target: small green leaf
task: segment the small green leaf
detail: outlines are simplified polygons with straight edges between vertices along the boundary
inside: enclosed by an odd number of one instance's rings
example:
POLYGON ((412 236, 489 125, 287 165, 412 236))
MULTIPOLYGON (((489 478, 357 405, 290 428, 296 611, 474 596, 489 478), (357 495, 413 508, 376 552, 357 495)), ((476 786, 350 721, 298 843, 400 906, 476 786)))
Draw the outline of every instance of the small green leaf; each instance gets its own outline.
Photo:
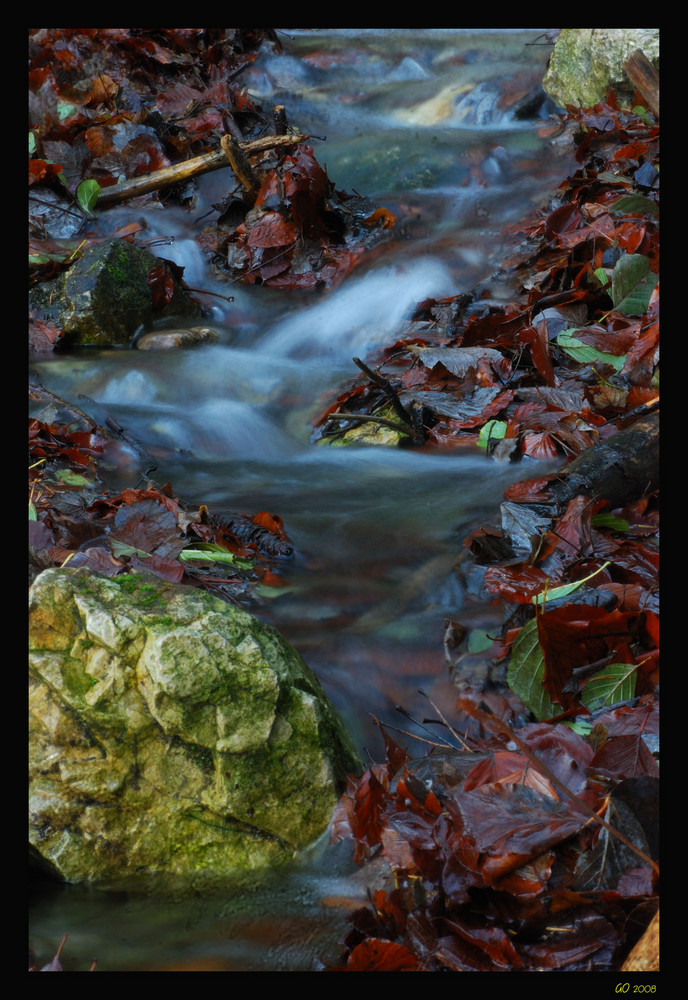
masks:
POLYGON ((625 663, 615 663, 609 665, 590 679, 583 689, 581 700, 589 711, 594 711, 604 706, 610 706, 625 701, 634 697, 637 672, 637 665, 625 663))
POLYGON ((628 532, 629 528, 628 521, 616 515, 608 513, 594 514, 591 520, 592 526, 596 528, 608 528, 620 532, 628 532))
POLYGON ((610 284, 610 279, 607 270, 603 267, 599 267, 593 272, 602 287, 605 287, 610 284))
POLYGON ((33 502, 29 501, 29 520, 36 521, 37 519, 37 514, 35 506, 33 502))
POLYGON ((115 538, 110 538, 110 546, 113 556, 118 559, 135 555, 142 559, 146 559, 151 558, 151 554, 137 548, 127 543, 121 541, 115 538))
POLYGON ((181 562, 197 560, 202 560, 220 563, 225 563, 233 565, 241 569, 251 569, 253 565, 252 562, 238 558, 233 554, 220 546, 209 543, 200 543, 196 548, 187 548, 181 551, 178 557, 181 562))
POLYGON ((592 731, 593 723, 587 719, 577 718, 573 720, 564 720, 564 724, 568 726, 573 731, 582 737, 586 737, 592 731))
POLYGON ((640 105, 637 105, 632 108, 633 113, 637 115, 646 125, 651 126, 653 123, 653 119, 647 109, 640 105))
POLYGON ((36 149, 36 137, 34 131, 29 131, 29 155, 31 156, 35 153, 36 149))
POLYGON ((549 589, 545 589, 532 597, 531 602, 536 605, 543 606, 547 600, 553 600, 567 596, 579 589, 590 580, 610 564, 606 562, 595 570, 586 577, 568 584, 562 585, 549 589))
POLYGON ((93 485, 93 482, 82 475, 71 470, 58 470, 55 474, 56 478, 68 485, 79 486, 89 486, 93 485))
POLYGON ((632 187, 632 181, 621 175, 615 174, 611 171, 601 171, 596 176, 596 180, 603 183, 625 185, 623 186, 632 187))
POLYGON ((613 355, 602 352, 584 343, 572 335, 578 330, 572 328, 562 331, 557 338, 557 344, 572 358, 582 364, 603 364, 612 366, 616 371, 620 371, 624 366, 626 359, 626 355, 613 355))
POLYGON ((99 184, 96 180, 88 179, 81 182, 77 189, 76 195, 79 203, 84 210, 89 213, 96 205, 101 189, 99 184))
POLYGON ((538 639, 537 619, 533 619, 522 627, 514 643, 507 672, 507 683, 511 689, 534 715, 540 721, 560 714, 562 707, 551 702, 544 686, 545 662, 538 639))
POLYGON ((78 109, 76 105, 66 102, 62 102, 58 101, 57 107, 59 120, 63 121, 72 116, 78 109))
POLYGON ((504 421, 494 420, 490 420, 480 429, 477 445, 486 449, 489 439, 501 439, 505 437, 507 425, 504 421))

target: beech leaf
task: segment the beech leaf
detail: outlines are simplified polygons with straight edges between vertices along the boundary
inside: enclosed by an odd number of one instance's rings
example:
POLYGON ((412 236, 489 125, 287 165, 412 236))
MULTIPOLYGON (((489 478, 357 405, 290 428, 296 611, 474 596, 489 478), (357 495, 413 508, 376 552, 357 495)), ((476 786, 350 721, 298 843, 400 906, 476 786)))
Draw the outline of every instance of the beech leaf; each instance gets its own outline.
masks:
POLYGON ((616 310, 627 315, 643 315, 647 310, 651 294, 658 281, 658 276, 650 272, 650 260, 643 255, 635 254, 633 255, 623 255, 617 262, 611 275, 612 283, 612 298, 616 310))
POLYGON ((537 619, 532 619, 522 628, 514 642, 507 672, 507 684, 539 721, 560 714, 562 707, 551 702, 544 687, 545 664, 543 654, 538 639, 537 619))
POLYGON ((609 706, 634 698, 637 672, 637 665, 625 663, 614 663, 605 667, 586 684, 581 697, 582 702, 590 711, 594 711, 604 706, 609 706))

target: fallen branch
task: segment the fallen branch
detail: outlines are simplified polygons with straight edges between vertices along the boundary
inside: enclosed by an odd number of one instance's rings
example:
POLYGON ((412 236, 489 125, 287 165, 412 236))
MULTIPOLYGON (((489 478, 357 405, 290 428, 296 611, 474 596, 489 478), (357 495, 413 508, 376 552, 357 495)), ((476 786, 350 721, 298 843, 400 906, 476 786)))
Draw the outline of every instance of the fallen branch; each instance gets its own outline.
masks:
POLYGON ((641 50, 637 49, 625 61, 624 68, 627 75, 634 86, 646 100, 651 112, 659 119, 659 73, 641 50))
MULTIPOLYGON (((201 175, 230 165, 225 149, 214 152, 202 155, 172 166, 102 189, 97 200, 98 205, 118 203, 201 175)), ((249 142, 235 144, 247 158, 276 147, 286 147, 307 140, 310 136, 302 134, 290 134, 281 136, 268 136, 249 142)))

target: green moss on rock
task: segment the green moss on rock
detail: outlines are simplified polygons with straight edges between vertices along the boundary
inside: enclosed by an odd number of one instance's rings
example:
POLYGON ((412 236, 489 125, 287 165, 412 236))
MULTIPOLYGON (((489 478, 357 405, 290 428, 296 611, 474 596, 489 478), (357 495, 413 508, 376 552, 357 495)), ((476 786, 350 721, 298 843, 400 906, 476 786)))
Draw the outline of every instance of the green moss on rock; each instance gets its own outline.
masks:
POLYGON ((35 853, 68 881, 112 881, 155 872, 185 876, 203 870, 221 873, 282 863, 324 832, 339 794, 342 774, 360 769, 360 760, 318 681, 296 651, 275 631, 243 611, 197 589, 169 584, 140 573, 122 579, 99 577, 86 570, 65 568, 41 573, 31 589, 30 712, 30 842, 35 853), (156 595, 154 605, 140 599, 141 594, 156 595))

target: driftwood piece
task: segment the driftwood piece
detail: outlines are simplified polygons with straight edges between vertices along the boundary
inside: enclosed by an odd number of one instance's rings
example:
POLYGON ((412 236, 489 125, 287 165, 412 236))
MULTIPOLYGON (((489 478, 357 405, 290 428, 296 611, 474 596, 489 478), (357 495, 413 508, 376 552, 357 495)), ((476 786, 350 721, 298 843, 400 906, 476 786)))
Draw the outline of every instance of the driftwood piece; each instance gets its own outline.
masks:
MULTIPOLYGON (((172 166, 101 189, 97 205, 118 203, 209 172, 230 166, 225 149, 202 155, 172 166)), ((236 144, 246 158, 274 148, 287 147, 307 140, 310 136, 302 134, 290 134, 282 136, 268 136, 249 142, 236 144)))
POLYGON ((623 964, 621 971, 626 972, 659 972, 659 911, 658 911, 642 937, 633 948, 623 964))
POLYGON ((563 506, 576 496, 598 496, 607 500, 612 507, 619 506, 659 487, 659 412, 640 419, 617 434, 588 448, 560 473, 549 489, 558 505, 563 506))
POLYGON ((636 89, 642 94, 655 117, 659 120, 659 73, 640 49, 636 49, 625 61, 624 66, 625 72, 636 89))

